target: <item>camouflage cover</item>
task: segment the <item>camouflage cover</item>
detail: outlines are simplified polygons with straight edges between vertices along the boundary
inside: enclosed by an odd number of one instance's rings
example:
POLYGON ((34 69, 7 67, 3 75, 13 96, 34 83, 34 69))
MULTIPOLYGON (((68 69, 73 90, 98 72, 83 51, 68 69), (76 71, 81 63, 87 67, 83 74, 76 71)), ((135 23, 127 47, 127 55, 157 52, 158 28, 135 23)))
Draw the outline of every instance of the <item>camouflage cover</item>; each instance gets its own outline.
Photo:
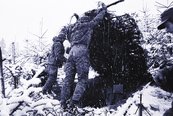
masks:
POLYGON ((133 17, 132 18, 129 14, 125 14, 121 16, 116 16, 112 14, 107 13, 103 21, 98 24, 93 31, 92 37, 91 40, 89 47, 90 61, 91 65, 99 74, 103 76, 103 80, 106 80, 106 85, 121 84, 123 84, 124 88, 124 92, 129 92, 137 89, 140 85, 145 83, 149 81, 150 80, 149 75, 147 71, 147 66, 143 48, 140 45, 140 40, 142 37, 142 35, 138 27, 136 22, 133 17))

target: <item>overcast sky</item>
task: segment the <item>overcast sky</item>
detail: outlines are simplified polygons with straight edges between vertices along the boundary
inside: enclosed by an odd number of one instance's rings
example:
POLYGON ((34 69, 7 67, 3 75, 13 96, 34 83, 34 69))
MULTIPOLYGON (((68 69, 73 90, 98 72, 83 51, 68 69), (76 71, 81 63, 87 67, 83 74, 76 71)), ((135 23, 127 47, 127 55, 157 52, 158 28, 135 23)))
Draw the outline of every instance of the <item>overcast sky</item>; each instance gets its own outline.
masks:
MULTIPOLYGON (((19 42, 20 40, 21 42, 27 39, 34 39, 34 37, 31 33, 39 35, 40 33, 40 24, 43 19, 43 32, 48 29, 47 34, 46 32, 45 36, 49 40, 51 40, 53 36, 57 35, 61 27, 66 24, 69 23, 71 17, 73 13, 76 13, 80 15, 84 12, 90 10, 94 8, 97 8, 97 3, 99 0, 0 0, 0 39, 4 38, 6 41, 10 42, 15 41, 19 42)), ((124 2, 119 4, 115 6, 110 7, 108 10, 116 11, 117 14, 120 14, 132 12, 138 12, 144 8, 144 7, 149 9, 152 13, 154 11, 156 14, 155 0, 125 0, 124 2)), ((111 3, 116 1, 114 0, 100 0, 106 4, 110 4, 111 3)), ((163 3, 170 0, 157 0, 158 2, 163 3)))

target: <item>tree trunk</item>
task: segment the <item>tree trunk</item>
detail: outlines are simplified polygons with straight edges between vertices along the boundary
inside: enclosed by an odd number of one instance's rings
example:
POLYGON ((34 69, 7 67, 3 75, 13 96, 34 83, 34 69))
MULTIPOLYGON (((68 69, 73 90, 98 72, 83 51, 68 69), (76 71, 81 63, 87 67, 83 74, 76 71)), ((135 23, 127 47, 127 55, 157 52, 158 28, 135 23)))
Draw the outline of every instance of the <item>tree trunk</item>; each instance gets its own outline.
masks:
POLYGON ((1 85, 0 86, 1 86, 0 90, 1 88, 1 92, 3 96, 4 98, 5 96, 5 87, 3 75, 3 62, 2 57, 1 46, 0 48, 0 75, 1 85))
MULTIPOLYGON (((15 49, 15 42, 12 42, 12 61, 14 65, 15 63, 16 54, 15 49)), ((16 89, 18 84, 18 80, 17 76, 13 76, 14 80, 14 88, 16 89)))
POLYGON ((12 61, 14 65, 15 63, 15 54, 16 56, 15 51, 15 44, 16 43, 12 42, 12 61))

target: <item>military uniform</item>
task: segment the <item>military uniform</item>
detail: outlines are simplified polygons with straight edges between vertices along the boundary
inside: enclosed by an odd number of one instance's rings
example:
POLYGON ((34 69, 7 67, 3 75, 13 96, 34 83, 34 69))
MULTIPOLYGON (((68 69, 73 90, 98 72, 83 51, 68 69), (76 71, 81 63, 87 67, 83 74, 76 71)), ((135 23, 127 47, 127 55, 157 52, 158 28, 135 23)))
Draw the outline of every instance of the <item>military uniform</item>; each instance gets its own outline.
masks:
MULTIPOLYGON (((89 19, 92 17, 86 16, 82 17, 73 25, 68 28, 68 38, 70 42, 72 47, 69 54, 69 57, 66 63, 65 67, 66 77, 65 77, 63 86, 61 92, 61 101, 62 105, 69 99, 70 99, 72 92, 71 88, 73 88, 75 76, 76 72, 78 75, 78 81, 75 88, 71 99, 73 100, 71 101, 79 102, 83 95, 86 89, 88 77, 89 70, 90 64, 89 60, 88 47, 90 40, 92 32, 93 27, 98 24, 99 21, 102 20, 105 13, 105 10, 103 10, 99 12, 96 17, 93 17, 93 19, 89 19)), ((96 11, 90 11, 95 13, 98 11, 94 10, 96 11)))
POLYGON ((160 65, 159 70, 156 71, 154 75, 153 73, 153 79, 156 83, 156 84, 160 86, 164 89, 168 91, 173 91, 173 84, 172 86, 173 78, 172 79, 173 71, 173 65, 172 61, 165 61, 160 65))
POLYGON ((78 19, 76 23, 63 27, 58 36, 54 38, 54 42, 53 46, 52 51, 49 58, 50 63, 49 68, 50 68, 48 72, 49 74, 49 78, 48 80, 51 84, 52 85, 55 79, 56 79, 58 66, 62 65, 63 61, 62 59, 63 59, 64 48, 62 43, 63 43, 65 39, 68 39, 71 45, 71 49, 69 55, 69 57, 66 62, 64 70, 66 75, 63 84, 61 92, 61 104, 64 105, 66 104, 67 100, 71 99, 76 102, 80 101, 80 100, 86 89, 90 64, 89 61, 88 46, 90 42, 92 31, 94 26, 96 26, 103 18, 106 12, 106 8, 103 8, 99 10, 93 10, 85 13, 85 15, 79 19, 78 19), (74 81, 76 73, 78 74, 78 81, 75 88, 73 93, 72 94, 72 89, 74 85, 74 81), (50 56, 53 54, 53 57, 50 56), (89 16, 87 15, 92 14, 89 16))
POLYGON ((62 42, 64 41, 61 41, 57 40, 57 37, 54 37, 53 39, 53 43, 54 42, 52 47, 51 50, 51 51, 48 57, 48 65, 46 71, 47 69, 48 75, 48 79, 45 84, 43 88, 43 93, 50 92, 50 89, 51 91, 53 85, 55 84, 56 80, 58 67, 62 67, 63 62, 67 61, 66 60, 66 58, 64 56, 64 50, 65 52, 62 42))

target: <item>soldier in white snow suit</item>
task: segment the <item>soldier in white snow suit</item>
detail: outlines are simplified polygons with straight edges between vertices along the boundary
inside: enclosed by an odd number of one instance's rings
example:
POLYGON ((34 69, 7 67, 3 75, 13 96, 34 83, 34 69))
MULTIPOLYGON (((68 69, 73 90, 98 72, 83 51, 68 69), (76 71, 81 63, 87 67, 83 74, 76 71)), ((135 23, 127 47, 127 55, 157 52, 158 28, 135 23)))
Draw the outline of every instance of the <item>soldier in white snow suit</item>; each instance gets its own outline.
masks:
POLYGON ((57 71, 58 67, 61 67, 64 61, 64 48, 63 43, 66 39, 70 42, 71 46, 71 49, 69 53, 69 57, 66 62, 64 71, 66 75, 63 84, 61 92, 61 106, 65 109, 67 106, 67 102, 70 98, 71 99, 71 103, 70 101, 71 106, 75 104, 78 104, 82 97, 86 89, 87 83, 90 64, 89 60, 88 47, 88 46, 90 42, 91 36, 93 29, 103 18, 106 12, 106 7, 103 6, 103 8, 96 10, 92 10, 85 13, 82 17, 78 19, 76 23, 66 26, 63 27, 58 36, 54 37, 53 39, 54 43, 53 44, 52 51, 49 58, 49 67, 48 72, 49 76, 48 80, 43 88, 43 92, 45 90, 56 81, 57 71), (73 93, 71 93, 74 85, 74 81, 76 73, 78 77, 78 81, 75 88, 73 93))

